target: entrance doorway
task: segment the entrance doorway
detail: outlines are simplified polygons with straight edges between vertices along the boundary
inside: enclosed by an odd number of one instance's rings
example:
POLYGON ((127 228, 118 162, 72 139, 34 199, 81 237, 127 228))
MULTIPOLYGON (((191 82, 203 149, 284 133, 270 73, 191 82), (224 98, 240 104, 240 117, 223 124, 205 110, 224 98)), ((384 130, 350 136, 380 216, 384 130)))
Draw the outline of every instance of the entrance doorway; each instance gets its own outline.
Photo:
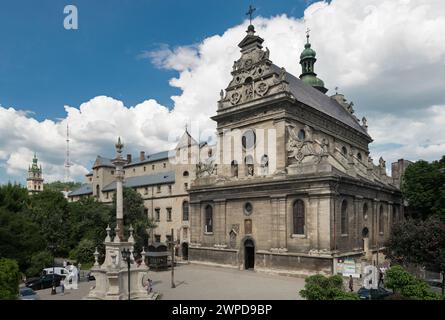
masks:
POLYGON ((183 260, 188 260, 188 244, 187 242, 183 242, 182 245, 182 256, 183 260))
POLYGON ((247 239, 244 243, 245 264, 245 270, 252 269, 254 269, 255 261, 255 246, 252 240, 251 239, 247 239))

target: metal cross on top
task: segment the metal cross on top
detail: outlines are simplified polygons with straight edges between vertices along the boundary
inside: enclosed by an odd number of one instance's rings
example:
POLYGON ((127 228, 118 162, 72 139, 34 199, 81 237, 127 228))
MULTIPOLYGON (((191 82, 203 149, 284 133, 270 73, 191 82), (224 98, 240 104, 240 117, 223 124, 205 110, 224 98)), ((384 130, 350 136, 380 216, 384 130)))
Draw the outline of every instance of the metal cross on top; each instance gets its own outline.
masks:
POLYGON ((308 43, 309 41, 310 34, 309 34, 311 30, 308 28, 307 27, 306 34, 307 39, 308 43))
POLYGON ((245 14, 248 15, 249 15, 250 19, 250 26, 252 23, 252 16, 253 12, 257 9, 251 6, 253 5, 249 5, 249 9, 247 13, 245 14))

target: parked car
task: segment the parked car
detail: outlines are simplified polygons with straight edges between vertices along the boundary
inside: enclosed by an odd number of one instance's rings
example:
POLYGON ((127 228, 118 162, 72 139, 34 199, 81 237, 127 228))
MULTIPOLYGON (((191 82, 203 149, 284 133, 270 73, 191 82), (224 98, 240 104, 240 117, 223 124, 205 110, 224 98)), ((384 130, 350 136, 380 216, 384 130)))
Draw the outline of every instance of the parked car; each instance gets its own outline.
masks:
POLYGON ((22 288, 20 288, 19 293, 19 300, 39 300, 40 298, 36 292, 33 289, 26 287, 22 288))
POLYGON ((383 300, 393 294, 392 292, 380 287, 377 289, 368 289, 364 287, 361 287, 358 291, 357 293, 360 299, 363 300, 383 300))
POLYGON ((426 282, 430 287, 431 291, 441 294, 442 292, 442 282, 439 280, 431 279, 427 279, 426 282))
POLYGON ((62 267, 51 267, 47 268, 44 268, 42 272, 44 274, 52 274, 54 270, 54 273, 59 275, 62 276, 68 276, 69 272, 66 268, 62 267))
POLYGON ((51 288, 53 284, 53 278, 54 276, 54 281, 56 286, 60 286, 60 281, 65 277, 57 274, 45 274, 40 277, 36 278, 32 278, 30 279, 25 283, 26 287, 31 288, 34 290, 38 290, 47 288, 51 288))

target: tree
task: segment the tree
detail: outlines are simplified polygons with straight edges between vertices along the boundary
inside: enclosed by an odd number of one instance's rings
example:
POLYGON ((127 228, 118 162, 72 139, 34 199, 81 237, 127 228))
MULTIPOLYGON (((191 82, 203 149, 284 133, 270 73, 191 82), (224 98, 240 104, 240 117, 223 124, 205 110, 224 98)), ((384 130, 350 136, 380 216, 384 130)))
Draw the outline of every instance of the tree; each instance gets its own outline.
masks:
POLYGON ((76 248, 72 250, 71 255, 71 257, 77 260, 77 262, 84 263, 89 263, 94 261, 94 258, 95 244, 92 240, 88 239, 84 239, 82 240, 81 240, 76 248))
POLYGON ((41 251, 31 255, 30 263, 30 267, 26 270, 26 275, 29 277, 37 276, 40 275, 43 269, 46 268, 53 266, 54 260, 54 258, 51 252, 47 251, 41 251))
POLYGON ((25 188, 20 185, 9 183, 0 187, 0 207, 8 211, 13 212, 18 212, 22 211, 28 206, 29 200, 28 192, 25 188))
MULTIPOLYGON (((123 211, 125 231, 126 235, 128 235, 128 229, 131 224, 134 228, 135 248, 135 252, 141 251, 143 246, 148 240, 148 235, 146 229, 154 223, 148 219, 148 218, 144 211, 144 202, 140 194, 134 190, 130 188, 125 187, 123 190, 123 211)), ((116 198, 114 195, 113 200, 113 205, 111 210, 112 214, 112 222, 114 223, 115 218, 116 206, 116 198)))
POLYGON ((82 239, 89 239, 93 241, 95 246, 101 247, 106 236, 106 229, 107 225, 110 221, 111 216, 110 211, 110 207, 97 201, 93 198, 84 198, 79 201, 70 203, 68 204, 70 232, 70 247, 75 248, 82 239))
POLYGON ((393 226, 390 237, 385 245, 386 246, 385 253, 387 257, 393 261, 403 265, 414 264, 422 265, 431 271, 440 272, 443 278, 442 287, 442 294, 444 294, 445 286, 445 224, 437 217, 433 216, 425 220, 419 220, 409 219, 393 226))
POLYGON ((21 212, 10 212, 0 207, 0 251, 2 257, 16 260, 18 263, 21 271, 26 270, 30 265, 30 256, 36 252, 38 252, 46 247, 45 240, 40 233, 40 228, 37 224, 32 222, 21 212))
POLYGON ((16 261, 14 260, 2 258, 0 261, 0 299, 9 300, 17 299, 19 291, 20 274, 18 265, 16 261))
POLYGON ((443 298, 441 296, 431 291, 426 283, 422 280, 418 279, 408 272, 404 270, 401 266, 396 265, 392 267, 386 271, 386 287, 392 289, 394 293, 400 293, 403 298, 419 300, 438 300, 443 298))
POLYGON ((431 163, 421 160, 408 166, 403 177, 401 189, 404 197, 408 202, 409 206, 416 215, 416 217, 424 219, 432 215, 437 215, 445 222, 445 157, 444 155, 440 161, 434 161, 431 163))
POLYGON ((305 288, 300 291, 300 295, 304 298, 310 300, 358 300, 358 295, 354 293, 346 292, 344 288, 343 281, 342 277, 338 275, 327 277, 323 275, 318 274, 316 275, 310 276, 305 279, 305 288))
POLYGON ((47 245, 55 245, 56 248, 55 255, 67 255, 70 249, 70 234, 69 217, 68 204, 62 193, 49 190, 45 190, 32 196, 30 201, 29 214, 31 220, 38 224, 40 228, 41 234, 45 239, 47 245))

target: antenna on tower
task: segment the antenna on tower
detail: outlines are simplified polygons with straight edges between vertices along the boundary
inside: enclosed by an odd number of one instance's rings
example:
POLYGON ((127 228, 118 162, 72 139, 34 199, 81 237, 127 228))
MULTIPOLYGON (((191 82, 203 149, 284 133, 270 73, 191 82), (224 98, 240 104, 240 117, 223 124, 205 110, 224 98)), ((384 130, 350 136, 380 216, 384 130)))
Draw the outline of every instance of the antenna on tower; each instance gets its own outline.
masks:
POLYGON ((72 165, 70 161, 70 157, 69 144, 70 140, 69 135, 69 125, 67 121, 66 138, 66 149, 65 168, 65 182, 69 182, 70 180, 70 168, 72 165))

